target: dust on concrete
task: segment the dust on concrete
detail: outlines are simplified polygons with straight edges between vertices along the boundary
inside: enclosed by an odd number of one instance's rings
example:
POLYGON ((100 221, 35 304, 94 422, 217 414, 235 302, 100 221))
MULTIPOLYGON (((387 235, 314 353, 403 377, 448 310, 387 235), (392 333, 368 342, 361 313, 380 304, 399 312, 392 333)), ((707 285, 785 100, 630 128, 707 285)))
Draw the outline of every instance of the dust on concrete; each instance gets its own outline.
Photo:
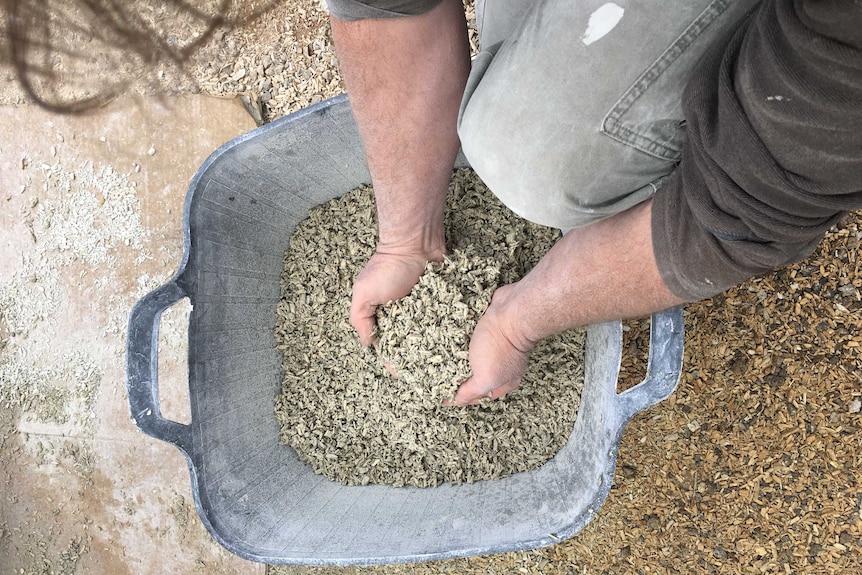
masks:
MULTIPOLYGON (((187 180, 210 151, 251 125, 234 102, 185 97, 166 106, 140 98, 118 103, 90 119, 57 117, 27 107, 0 109, 6 119, 0 144, 0 221, 3 256, 0 260, 4 348, 1 358, 16 384, 0 382, 5 397, 30 406, 26 412, 17 406, 4 429, 0 493, 14 495, 15 501, 3 500, 0 522, 6 521, 0 545, 0 574, 29 568, 33 541, 25 540, 29 532, 45 535, 46 559, 58 573, 70 540, 94 543, 82 546, 77 569, 109 573, 152 573, 186 569, 197 561, 233 573, 241 562, 216 545, 196 517, 192 496, 184 495, 190 518, 186 527, 166 511, 172 490, 190 489, 182 456, 169 446, 144 438, 130 423, 123 379, 123 361, 128 315, 134 302, 172 276, 182 258, 182 199, 187 180), (225 122, 202 129, 198 118, 221 117, 225 122), (82 417, 80 405, 91 404, 94 420, 82 417), (162 130, 166 120, 192 129, 162 130), (48 498, 70 502, 55 506, 48 498), (84 368, 77 376, 70 363, 84 368)), ((163 397, 173 397, 173 386, 186 382, 171 366, 184 360, 188 302, 175 314, 166 312, 160 328, 160 373, 167 367, 163 397)))
MULTIPOLYGON (((31 248, 23 252, 10 280, 0 282, 0 310, 3 336, 0 360, 0 401, 7 408, 15 407, 42 422, 65 424, 72 423, 80 430, 88 429, 102 373, 96 360, 81 349, 55 353, 56 330, 64 328, 57 321, 58 311, 70 303, 60 275, 77 277, 76 285, 84 292, 94 292, 111 281, 108 271, 117 264, 115 252, 121 245, 136 251, 136 264, 151 256, 141 246, 147 235, 140 221, 140 208, 133 181, 109 165, 95 166, 85 162, 70 172, 59 164, 40 163, 25 155, 21 170, 37 172, 28 175, 21 193, 29 195, 29 200, 19 203, 19 214, 32 242, 31 248), (46 357, 55 357, 53 362, 45 362, 46 357)), ((95 311, 101 304, 93 297, 86 311, 95 311)))
POLYGON ((95 456, 90 443, 73 438, 59 437, 30 438, 15 427, 21 410, 16 408, 2 408, 0 412, 0 500, 0 572, 30 575, 71 575, 78 572, 80 558, 90 551, 92 538, 88 529, 91 522, 82 511, 79 498, 92 486, 95 456), (22 485, 19 469, 35 465, 44 475, 47 481, 22 485), (55 482, 62 482, 62 489, 47 487, 55 482), (70 529, 69 524, 78 525, 70 529))
MULTIPOLYGON (((77 572, 81 558, 91 551, 90 523, 85 502, 92 498, 98 454, 93 442, 100 387, 104 377, 103 360, 88 341, 70 337, 73 333, 93 334, 93 326, 123 324, 129 307, 117 301, 110 309, 100 297, 115 282, 116 268, 128 259, 135 265, 153 257, 143 247, 148 235, 140 217, 140 204, 131 171, 123 172, 110 165, 81 162, 71 168, 58 157, 58 148, 76 135, 57 132, 47 154, 35 149, 21 153, 18 173, 5 176, 20 183, 5 190, 6 251, 19 256, 4 263, 4 277, 0 282, 0 468, 0 485, 5 496, 0 503, 0 573, 64 574, 77 572), (35 472, 46 481, 23 482, 35 472), (90 325, 79 333, 81 317, 90 325)), ((122 346, 99 352, 121 358, 122 346)), ((151 285, 165 278, 151 278, 151 285)))

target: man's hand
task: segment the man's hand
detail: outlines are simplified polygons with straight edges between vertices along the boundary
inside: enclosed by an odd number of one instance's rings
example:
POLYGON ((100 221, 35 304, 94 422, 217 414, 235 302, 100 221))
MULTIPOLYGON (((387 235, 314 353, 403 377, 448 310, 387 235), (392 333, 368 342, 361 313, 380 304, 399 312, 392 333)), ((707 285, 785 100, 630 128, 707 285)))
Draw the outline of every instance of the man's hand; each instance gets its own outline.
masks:
POLYGON ((560 240, 524 278, 495 292, 490 305, 474 331, 470 346, 470 363, 474 374, 457 391, 453 405, 468 405, 484 397, 497 398, 517 387, 526 368, 529 351, 542 339, 569 329, 613 319, 640 317, 680 304, 682 300, 669 291, 661 279, 653 253, 651 238, 651 202, 646 202, 627 211, 592 225, 571 231, 560 240))
POLYGON ((520 338, 514 329, 513 300, 512 295, 517 289, 516 284, 499 287, 494 294, 490 305, 483 316, 477 324, 472 336, 469 351, 469 359, 473 375, 461 385, 453 401, 445 404, 459 406, 476 404, 485 398, 496 399, 517 388, 526 369, 530 350, 536 345, 520 338))
POLYGON ((432 260, 440 261, 445 253, 442 249, 435 253, 383 251, 378 246, 378 250, 371 258, 354 282, 350 312, 350 323, 357 330, 362 346, 374 345, 375 313, 377 306, 396 300, 408 295, 424 271, 427 262, 432 260))

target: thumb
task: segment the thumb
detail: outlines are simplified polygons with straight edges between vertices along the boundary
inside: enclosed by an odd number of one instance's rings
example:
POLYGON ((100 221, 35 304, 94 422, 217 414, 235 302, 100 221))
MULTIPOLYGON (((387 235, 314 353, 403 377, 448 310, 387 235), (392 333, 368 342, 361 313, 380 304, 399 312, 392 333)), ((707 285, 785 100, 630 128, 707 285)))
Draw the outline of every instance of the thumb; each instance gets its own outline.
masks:
POLYGON ((350 323, 357 332, 361 344, 366 347, 376 344, 376 338, 374 334, 376 326, 375 313, 377 305, 369 304, 351 305, 350 316, 350 323))

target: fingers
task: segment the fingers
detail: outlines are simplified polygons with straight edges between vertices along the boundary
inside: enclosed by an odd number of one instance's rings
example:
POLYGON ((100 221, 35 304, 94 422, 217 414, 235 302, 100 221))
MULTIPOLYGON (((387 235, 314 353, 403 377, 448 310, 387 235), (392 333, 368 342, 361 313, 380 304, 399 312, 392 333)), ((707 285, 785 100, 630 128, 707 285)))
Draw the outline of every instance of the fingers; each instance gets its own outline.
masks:
POLYGON ((470 377, 458 389, 451 403, 456 406, 474 405, 484 398, 488 398, 493 392, 493 388, 489 389, 488 386, 484 385, 475 377, 470 377))
POLYGON ((380 353, 378 347, 379 341, 376 334, 376 324, 375 313, 377 305, 366 303, 357 303, 355 299, 351 302, 350 318, 350 322, 356 331, 359 337, 361 345, 365 347, 374 347, 378 357, 384 366, 393 378, 398 379, 399 377, 394 367, 383 358, 380 353))
POLYGON ((396 379, 400 379, 399 375, 393 366, 388 362, 378 353, 378 357, 392 378, 396 379))
POLYGON ((489 399, 497 399, 517 388, 520 382, 506 384, 496 387, 491 387, 481 382, 475 377, 471 377, 460 386, 455 396, 452 400, 445 400, 442 405, 449 406, 455 406, 478 405, 482 400, 489 399))

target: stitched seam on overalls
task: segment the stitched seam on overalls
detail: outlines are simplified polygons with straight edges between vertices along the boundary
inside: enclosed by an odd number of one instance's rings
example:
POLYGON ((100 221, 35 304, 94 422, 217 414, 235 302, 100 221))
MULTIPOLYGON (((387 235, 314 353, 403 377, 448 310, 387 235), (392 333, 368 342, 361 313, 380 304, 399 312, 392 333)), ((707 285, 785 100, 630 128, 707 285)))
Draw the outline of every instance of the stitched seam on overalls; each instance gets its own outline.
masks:
POLYGON ((602 132, 620 142, 662 159, 669 160, 677 160, 680 150, 635 131, 624 124, 622 118, 663 72, 680 57, 691 44, 722 14, 730 7, 730 0, 715 0, 706 8, 634 83, 621 97, 604 118, 602 125, 602 132))

